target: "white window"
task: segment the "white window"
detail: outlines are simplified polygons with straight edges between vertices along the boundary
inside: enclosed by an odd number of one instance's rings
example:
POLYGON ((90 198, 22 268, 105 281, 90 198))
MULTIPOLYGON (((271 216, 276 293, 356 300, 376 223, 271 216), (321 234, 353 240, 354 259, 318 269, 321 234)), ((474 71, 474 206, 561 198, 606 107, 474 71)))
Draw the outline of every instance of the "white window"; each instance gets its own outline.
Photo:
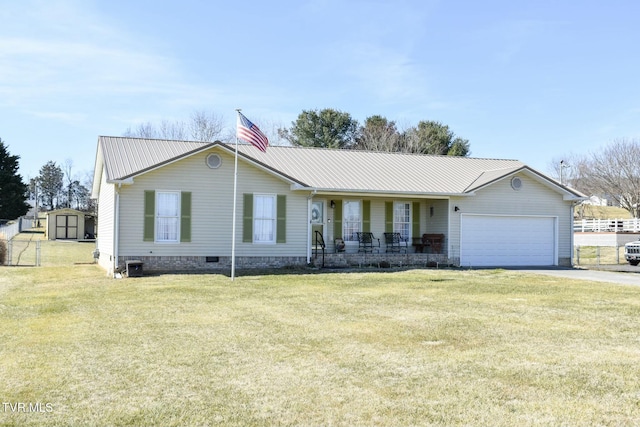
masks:
POLYGON ((409 240, 411 236, 410 234, 411 230, 411 203, 407 202, 394 202, 394 208, 393 231, 401 234, 403 239, 409 240))
POLYGON ((156 196, 156 242, 179 242, 180 209, 180 192, 163 192, 157 191, 156 196))
POLYGON ((254 195, 254 243, 275 243, 276 211, 276 195, 254 195))
POLYGON ((343 204, 343 239, 346 241, 358 241, 356 233, 361 231, 362 224, 361 205, 361 201, 357 200, 345 200, 343 204))

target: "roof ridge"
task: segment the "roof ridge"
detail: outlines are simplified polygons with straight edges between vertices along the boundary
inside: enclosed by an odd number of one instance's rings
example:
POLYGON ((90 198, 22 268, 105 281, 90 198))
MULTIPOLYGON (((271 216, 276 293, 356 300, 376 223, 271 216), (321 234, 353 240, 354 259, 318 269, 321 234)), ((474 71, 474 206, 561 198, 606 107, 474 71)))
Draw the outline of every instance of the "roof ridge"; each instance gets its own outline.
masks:
MULTIPOLYGON (((319 151, 346 152, 374 154, 395 155, 417 156, 424 157, 446 158, 488 161, 497 161, 522 162, 516 159, 498 158, 492 158, 465 156, 452 156, 444 154, 439 154, 417 153, 397 151, 365 150, 350 148, 341 148, 319 147, 307 146, 285 145, 269 145, 269 149, 299 149, 319 151)), ((129 139, 149 141, 174 142, 204 144, 211 143, 220 143, 230 146, 235 145, 235 142, 227 142, 219 140, 211 141, 183 140, 179 139, 152 138, 132 136, 120 136, 100 135, 99 138, 129 139)))

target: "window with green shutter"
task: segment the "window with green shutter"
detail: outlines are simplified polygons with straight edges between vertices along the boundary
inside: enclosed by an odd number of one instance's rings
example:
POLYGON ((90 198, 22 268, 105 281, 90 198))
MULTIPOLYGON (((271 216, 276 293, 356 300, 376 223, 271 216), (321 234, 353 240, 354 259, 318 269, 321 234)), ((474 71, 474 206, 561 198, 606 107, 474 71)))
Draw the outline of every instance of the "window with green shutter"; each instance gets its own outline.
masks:
POLYGON ((393 232, 393 202, 389 201, 385 202, 385 232, 393 232))
POLYGON ((334 208, 334 238, 343 238, 342 221, 343 210, 342 207, 342 200, 334 200, 335 207, 334 208))
POLYGON ((149 241, 153 242, 155 239, 155 191, 151 190, 152 191, 144 191, 144 220, 143 237, 143 241, 149 241))
POLYGON ((260 194, 252 194, 248 193, 243 195, 243 242, 248 243, 286 243, 286 195, 260 194))
POLYGON ((362 205, 363 212, 362 215, 362 231, 366 232, 370 232, 371 230, 371 204, 370 200, 363 200, 362 205))
POLYGON ((276 239, 276 243, 286 243, 286 195, 277 195, 277 222, 276 226, 277 232, 276 239))
POLYGON ((151 242, 178 243, 178 234, 180 242, 191 242, 191 192, 159 192, 152 190, 144 190, 144 208, 143 241, 151 242))
POLYGON ((181 219, 180 226, 180 242, 191 242, 191 192, 181 192, 181 208, 180 215, 181 219))
POLYGON ((249 193, 245 193, 243 196, 243 242, 248 243, 253 243, 253 194, 249 193))
POLYGON ((413 208, 412 217, 412 236, 415 237, 419 237, 420 235, 420 203, 418 202, 413 202, 413 205, 412 210, 413 208))

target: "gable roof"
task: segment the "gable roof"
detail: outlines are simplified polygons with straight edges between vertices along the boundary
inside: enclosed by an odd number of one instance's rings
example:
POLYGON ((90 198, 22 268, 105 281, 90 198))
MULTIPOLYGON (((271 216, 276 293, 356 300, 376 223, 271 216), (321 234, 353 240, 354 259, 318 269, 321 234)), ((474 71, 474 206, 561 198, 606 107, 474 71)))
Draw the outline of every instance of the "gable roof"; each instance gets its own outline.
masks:
MULTIPOLYGON (((299 187, 328 192, 396 193, 413 194, 456 195, 468 194, 493 182, 521 171, 525 171, 549 185, 556 186, 558 191, 567 192, 573 197, 582 197, 582 195, 533 170, 520 161, 514 160, 412 154, 277 146, 270 146, 265 153, 248 144, 239 144, 238 148, 239 158, 252 163, 293 183, 299 187)), ((219 142, 174 141, 138 138, 101 136, 98 140, 98 150, 94 175, 94 192, 103 168, 108 182, 124 181, 175 161, 214 147, 219 147, 229 152, 234 153, 235 146, 219 142)))

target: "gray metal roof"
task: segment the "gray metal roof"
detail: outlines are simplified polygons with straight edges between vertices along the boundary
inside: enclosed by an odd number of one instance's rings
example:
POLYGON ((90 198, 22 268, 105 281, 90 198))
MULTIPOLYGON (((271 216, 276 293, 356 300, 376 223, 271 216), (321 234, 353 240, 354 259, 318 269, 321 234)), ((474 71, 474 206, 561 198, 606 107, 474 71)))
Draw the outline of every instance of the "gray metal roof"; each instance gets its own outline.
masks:
POLYGON ((485 182, 483 175, 494 177, 510 174, 526 166, 519 161, 445 156, 419 155, 413 154, 291 147, 270 147, 265 154, 251 146, 244 145, 239 147, 240 152, 313 188, 335 191, 360 192, 450 194, 459 194, 468 191, 471 186, 479 180, 485 182))
MULTIPOLYGON (((276 146, 270 146, 265 154, 251 145, 239 144, 238 149, 240 158, 253 162, 301 186, 322 191, 340 192, 391 193, 449 195, 469 193, 504 177, 525 169, 552 183, 557 183, 516 160, 492 159, 346 150, 276 146)), ((98 142, 99 158, 101 152, 107 180, 115 181, 128 179, 189 155, 218 146, 233 153, 234 146, 217 142, 213 143, 100 136, 98 142)), ((579 196, 576 192, 563 187, 567 191, 579 196)))

